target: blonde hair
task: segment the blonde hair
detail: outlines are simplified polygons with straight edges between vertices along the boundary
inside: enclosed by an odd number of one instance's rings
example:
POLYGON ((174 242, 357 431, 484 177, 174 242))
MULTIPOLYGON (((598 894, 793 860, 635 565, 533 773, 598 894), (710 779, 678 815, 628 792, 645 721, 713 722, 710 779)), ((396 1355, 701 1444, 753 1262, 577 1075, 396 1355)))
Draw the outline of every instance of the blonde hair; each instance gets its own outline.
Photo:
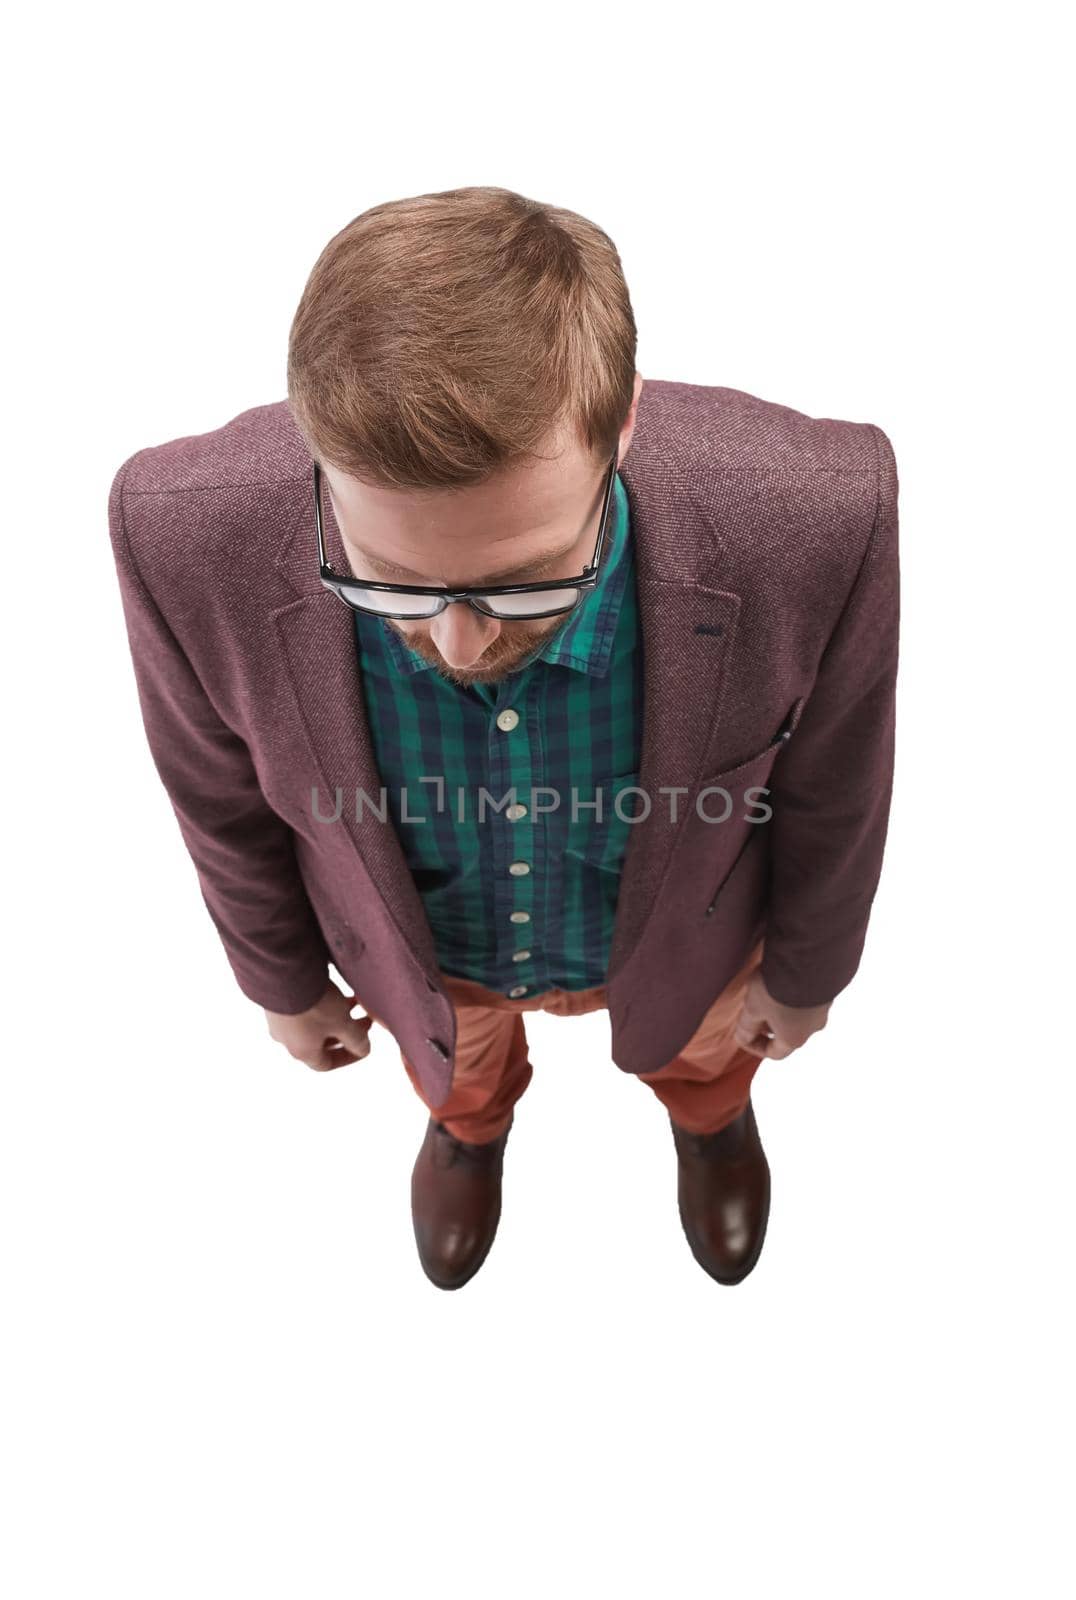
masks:
POLYGON ((637 333, 618 252, 604 230, 575 212, 534 201, 502 187, 474 185, 375 205, 355 218, 329 241, 314 264, 291 324, 287 364, 288 403, 314 458, 367 482, 389 487, 428 488, 472 485, 498 470, 537 456, 550 437, 576 436, 599 464, 611 459, 633 398, 637 333))

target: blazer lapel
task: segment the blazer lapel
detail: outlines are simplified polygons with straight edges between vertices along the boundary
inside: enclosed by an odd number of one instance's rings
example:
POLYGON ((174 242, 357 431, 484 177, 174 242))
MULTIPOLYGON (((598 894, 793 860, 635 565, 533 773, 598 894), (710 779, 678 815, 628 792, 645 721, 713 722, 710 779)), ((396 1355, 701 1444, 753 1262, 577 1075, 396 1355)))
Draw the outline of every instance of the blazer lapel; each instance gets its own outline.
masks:
MULTIPOLYGON (((438 966, 432 930, 390 816, 378 820, 383 782, 377 765, 364 702, 353 616, 343 603, 319 582, 312 505, 308 517, 302 517, 278 556, 277 567, 286 584, 301 597, 271 612, 297 719, 303 729, 322 797, 322 810, 332 813, 338 787, 342 792, 341 821, 377 893, 432 983, 437 983, 438 966), (356 818, 356 793, 366 795, 362 821, 356 818)), ((328 561, 336 570, 346 571, 346 558, 327 495, 322 503, 328 561)))
POLYGON ((646 482, 646 465, 629 452, 621 471, 630 504, 643 658, 644 700, 639 785, 649 802, 649 814, 632 826, 623 863, 607 977, 609 981, 629 958, 664 879, 680 824, 691 806, 691 789, 718 763, 716 748, 722 693, 739 615, 740 595, 720 587, 718 554, 702 554, 704 534, 685 541, 684 533, 693 509, 646 482), (663 787, 689 791, 675 795, 661 792, 663 787))

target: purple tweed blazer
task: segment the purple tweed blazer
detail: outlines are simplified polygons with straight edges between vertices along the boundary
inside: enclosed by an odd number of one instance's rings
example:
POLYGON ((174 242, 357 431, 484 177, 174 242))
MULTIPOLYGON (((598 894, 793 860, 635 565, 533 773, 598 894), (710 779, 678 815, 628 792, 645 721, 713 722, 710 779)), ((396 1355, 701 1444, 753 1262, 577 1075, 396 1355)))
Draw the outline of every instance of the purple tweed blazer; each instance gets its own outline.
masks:
MULTIPOLYGON (((678 1053, 759 937, 764 937, 763 977, 776 999, 794 1007, 829 1002, 856 972, 881 868, 892 781, 898 630, 897 470, 889 439, 876 425, 813 417, 732 389, 649 379, 642 388, 634 437, 620 469, 631 509, 644 663, 641 819, 633 825, 624 861, 607 983, 613 1062, 626 1072, 653 1072, 678 1053)), ((321 997, 331 961, 355 992, 390 1028, 434 1105, 447 1097, 454 1063, 456 1014, 440 980, 432 933, 392 823, 352 804, 358 789, 376 802, 382 789, 365 714, 351 612, 319 583, 309 453, 285 400, 247 410, 217 429, 139 450, 116 471, 109 500, 109 524, 145 733, 240 990, 272 1012, 299 1013, 321 997), (344 797, 339 821, 326 822, 337 788, 344 797)), ((329 562, 348 569, 329 498, 324 502, 329 562)))

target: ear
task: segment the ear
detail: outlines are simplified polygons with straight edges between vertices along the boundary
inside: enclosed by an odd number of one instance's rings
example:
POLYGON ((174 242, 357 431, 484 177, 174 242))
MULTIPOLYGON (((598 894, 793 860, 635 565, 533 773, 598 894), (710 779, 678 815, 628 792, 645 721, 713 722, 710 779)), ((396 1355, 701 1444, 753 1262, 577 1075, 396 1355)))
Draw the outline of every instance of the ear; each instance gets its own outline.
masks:
POLYGON ((641 374, 636 371, 632 402, 620 436, 619 450, 620 460, 624 458, 630 445, 636 424, 638 403, 644 380, 641 374))

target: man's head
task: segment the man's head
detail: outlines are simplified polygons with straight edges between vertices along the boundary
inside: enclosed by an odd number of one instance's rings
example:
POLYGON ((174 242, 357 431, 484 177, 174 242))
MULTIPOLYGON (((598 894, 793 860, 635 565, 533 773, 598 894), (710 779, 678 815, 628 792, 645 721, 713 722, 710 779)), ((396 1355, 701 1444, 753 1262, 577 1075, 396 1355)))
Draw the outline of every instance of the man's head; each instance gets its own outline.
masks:
MULTIPOLYGON (((596 546, 608 462, 598 465, 576 438, 551 438, 545 459, 499 472, 477 485, 451 490, 401 490, 372 485, 330 466, 323 473, 352 575, 380 581, 453 587, 473 587, 578 576, 591 561, 596 546)), ((388 619, 410 648, 456 683, 493 682, 505 676, 567 620, 571 613, 530 620, 493 618, 460 601, 427 620, 388 619)), ((634 431, 637 399, 644 380, 637 374, 632 407, 620 438, 619 458, 623 459, 634 431)))
MULTIPOLYGON (((332 239, 316 262, 293 321, 287 359, 291 410, 321 470, 353 576, 458 588, 575 576, 591 561, 596 543, 606 470, 616 446, 622 461, 633 435, 642 377, 635 371, 636 330, 617 254, 608 236, 586 219, 499 188, 479 187, 425 195, 371 208, 332 239)), ((500 679, 567 620, 565 616, 506 620, 486 616, 465 603, 452 603, 432 619, 390 621, 410 646, 447 676, 462 684, 500 679)))

